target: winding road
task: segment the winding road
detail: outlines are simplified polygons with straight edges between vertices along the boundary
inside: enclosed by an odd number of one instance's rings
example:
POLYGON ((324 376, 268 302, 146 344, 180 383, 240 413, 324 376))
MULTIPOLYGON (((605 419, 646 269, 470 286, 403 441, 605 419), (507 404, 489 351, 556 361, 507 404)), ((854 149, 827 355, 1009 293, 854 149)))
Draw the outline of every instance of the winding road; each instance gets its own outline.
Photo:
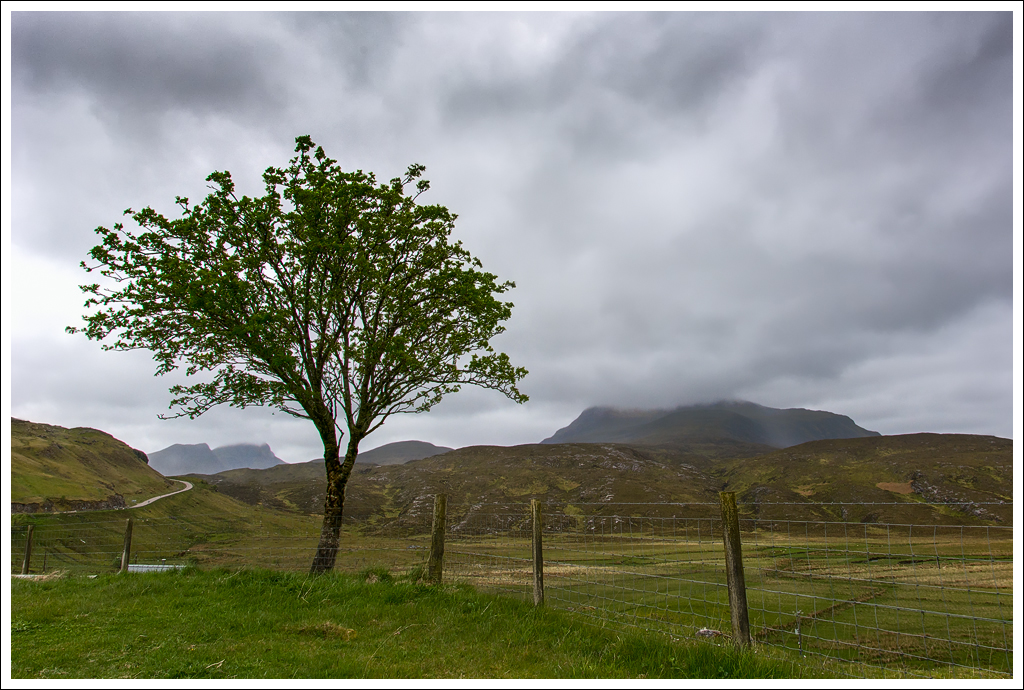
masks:
POLYGON ((153 503, 161 499, 193 489, 193 484, 184 480, 171 479, 171 481, 176 481, 184 484, 185 488, 169 493, 151 498, 132 506, 127 506, 127 509, 133 509, 142 507, 153 503))

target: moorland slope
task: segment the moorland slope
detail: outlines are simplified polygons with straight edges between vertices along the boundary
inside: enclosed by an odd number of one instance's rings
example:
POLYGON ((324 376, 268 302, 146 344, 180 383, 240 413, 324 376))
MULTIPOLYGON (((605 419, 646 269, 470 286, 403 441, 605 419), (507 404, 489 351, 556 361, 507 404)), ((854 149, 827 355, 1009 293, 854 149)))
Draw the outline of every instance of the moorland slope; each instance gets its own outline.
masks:
POLYGON ((437 446, 433 444, 415 440, 390 443, 367 451, 362 451, 357 455, 356 463, 381 465, 402 464, 407 462, 445 453, 454 450, 449 447, 437 446))
MULTIPOLYGON (((754 457, 718 458, 655 447, 618 444, 534 444, 509 447, 473 446, 399 465, 355 467, 346 492, 345 515, 356 520, 398 520, 417 524, 429 518, 433 493, 448 493, 450 518, 459 521, 475 510, 515 510, 535 497, 570 514, 701 515, 714 512, 720 490, 736 491, 743 514, 764 518, 891 522, 907 521, 931 524, 998 524, 1009 520, 1012 498, 1012 441, 993 437, 949 434, 918 434, 815 441, 754 457), (685 509, 666 503, 702 504, 685 509), (978 505, 1002 501, 1004 506, 978 505)), ((240 470, 199 477, 242 502, 315 514, 322 509, 326 484, 321 460, 263 470, 240 470)))
POLYGON ((178 489, 181 485, 166 479, 148 464, 147 456, 104 432, 89 428, 66 428, 11 418, 11 490, 12 512, 40 512, 118 508, 178 489))

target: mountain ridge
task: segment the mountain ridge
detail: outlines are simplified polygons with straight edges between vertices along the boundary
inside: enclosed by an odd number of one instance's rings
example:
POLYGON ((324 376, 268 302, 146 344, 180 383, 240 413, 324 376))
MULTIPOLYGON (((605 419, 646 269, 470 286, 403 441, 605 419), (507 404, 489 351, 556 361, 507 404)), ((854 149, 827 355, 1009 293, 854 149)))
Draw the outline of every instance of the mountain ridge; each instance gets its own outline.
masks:
POLYGON ((449 452, 454 449, 416 440, 389 443, 370 450, 360 452, 356 458, 356 463, 383 465, 400 464, 449 452))
POLYGON ((205 442, 198 444, 174 444, 161 450, 149 454, 150 465, 166 477, 199 472, 212 473, 242 468, 263 469, 286 463, 275 455, 268 444, 232 444, 211 449, 205 442))
MULTIPOLYGON (((774 519, 931 524, 1005 524, 1013 518, 1012 441, 995 437, 954 434, 915 434, 818 440, 752 457, 720 457, 683 452, 672 448, 608 443, 530 444, 515 446, 472 446, 399 465, 364 465, 355 467, 346 490, 345 519, 372 524, 393 520, 409 525, 429 520, 433 493, 447 493, 451 524, 462 524, 474 511, 521 513, 534 497, 566 515, 621 514, 706 517, 715 513, 720 491, 734 491, 744 516, 774 519)), ((264 470, 239 470, 198 478, 217 486, 219 491, 250 504, 315 514, 321 513, 327 483, 321 463, 311 463, 264 470)))
POLYGON ((882 435, 858 426, 850 417, 829 412, 794 408, 784 409, 772 408, 745 401, 721 401, 716 403, 651 410, 626 410, 605 406, 587 408, 572 422, 540 442, 544 444, 571 443, 625 443, 637 445, 667 445, 681 447, 724 441, 752 444, 774 448, 784 448, 815 440, 868 437, 882 435))

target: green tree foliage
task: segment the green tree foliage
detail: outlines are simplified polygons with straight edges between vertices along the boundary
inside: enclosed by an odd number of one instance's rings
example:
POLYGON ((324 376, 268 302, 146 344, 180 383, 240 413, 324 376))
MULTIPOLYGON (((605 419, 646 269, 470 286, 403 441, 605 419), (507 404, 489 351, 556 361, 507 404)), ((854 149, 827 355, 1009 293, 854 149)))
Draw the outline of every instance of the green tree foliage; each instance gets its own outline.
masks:
POLYGON ((104 350, 151 350, 161 375, 181 367, 199 383, 172 386, 174 416, 196 417, 217 405, 267 405, 313 422, 323 442, 328 485, 321 538, 311 571, 330 571, 335 561, 346 486, 361 441, 394 413, 426 411, 464 384, 494 389, 522 404, 527 398, 516 385, 528 373, 491 348, 489 340, 503 331, 513 305, 495 298, 515 286, 483 271, 480 262, 450 236, 456 216, 442 205, 419 205, 415 199, 430 186, 421 177, 423 166, 411 165, 405 176, 379 185, 372 174, 344 171, 306 136, 296 138, 296 155, 286 169, 267 168, 264 197, 238 197, 229 172, 213 172, 207 179, 213 191, 198 205, 178 196, 181 218, 170 220, 151 208, 126 212, 141 228, 135 233, 120 224, 95 229, 103 241, 89 252, 95 265, 81 264, 88 272, 99 270, 108 283, 81 286, 95 312, 84 317, 86 327, 67 329, 104 342, 104 350), (347 451, 341 458, 339 439, 348 431, 347 451))

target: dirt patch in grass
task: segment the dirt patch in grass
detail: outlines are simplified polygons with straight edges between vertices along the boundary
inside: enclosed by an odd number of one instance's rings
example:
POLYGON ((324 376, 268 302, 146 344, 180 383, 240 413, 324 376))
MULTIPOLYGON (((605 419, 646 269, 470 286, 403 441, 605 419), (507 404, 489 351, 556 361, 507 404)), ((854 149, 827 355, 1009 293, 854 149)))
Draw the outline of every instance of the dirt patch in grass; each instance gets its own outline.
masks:
POLYGON ((329 621, 325 621, 319 623, 303 625, 297 629, 297 633, 323 638, 349 640, 354 639, 357 635, 355 630, 341 626, 329 621))
POLYGON ((910 494, 914 492, 910 482, 903 483, 883 482, 878 482, 875 487, 888 491, 900 494, 910 494))

